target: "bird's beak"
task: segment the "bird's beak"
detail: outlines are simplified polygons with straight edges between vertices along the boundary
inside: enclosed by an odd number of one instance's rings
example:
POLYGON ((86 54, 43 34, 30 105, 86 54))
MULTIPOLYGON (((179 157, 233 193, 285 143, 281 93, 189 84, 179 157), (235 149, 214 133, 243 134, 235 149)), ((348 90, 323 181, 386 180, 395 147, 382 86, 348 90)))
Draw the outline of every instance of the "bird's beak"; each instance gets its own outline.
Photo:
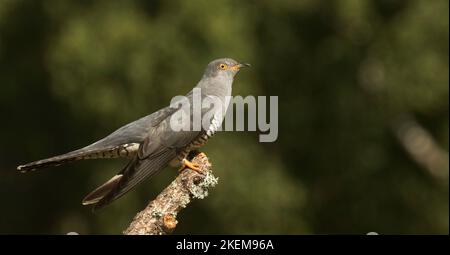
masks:
POLYGON ((233 70, 237 71, 241 69, 242 68, 246 67, 250 67, 252 66, 248 63, 241 63, 237 64, 233 66, 232 67, 233 70))
POLYGON ((239 64, 240 68, 245 67, 250 67, 252 66, 248 63, 241 63, 239 64))

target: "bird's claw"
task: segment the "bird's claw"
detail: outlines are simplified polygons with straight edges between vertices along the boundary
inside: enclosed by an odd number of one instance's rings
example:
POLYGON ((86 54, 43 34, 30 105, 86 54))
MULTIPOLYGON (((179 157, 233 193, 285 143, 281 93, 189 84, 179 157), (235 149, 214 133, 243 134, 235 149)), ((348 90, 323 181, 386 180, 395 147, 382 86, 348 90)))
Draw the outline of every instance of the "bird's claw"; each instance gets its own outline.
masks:
POLYGON ((188 168, 192 170, 197 172, 198 173, 203 174, 202 170, 201 170, 199 165, 190 161, 186 159, 183 159, 181 163, 182 165, 180 169, 179 170, 180 172, 186 168, 188 168))
POLYGON ((206 157, 206 154, 202 152, 201 152, 196 156, 202 158, 206 157))

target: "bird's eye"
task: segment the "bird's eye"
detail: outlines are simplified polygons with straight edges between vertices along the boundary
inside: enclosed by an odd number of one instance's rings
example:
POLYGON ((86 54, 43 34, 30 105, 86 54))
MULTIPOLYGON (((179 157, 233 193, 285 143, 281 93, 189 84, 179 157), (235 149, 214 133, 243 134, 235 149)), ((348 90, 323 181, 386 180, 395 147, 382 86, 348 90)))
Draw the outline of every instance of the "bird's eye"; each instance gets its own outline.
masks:
POLYGON ((219 69, 223 70, 227 69, 228 66, 227 65, 222 63, 222 64, 219 65, 219 69))

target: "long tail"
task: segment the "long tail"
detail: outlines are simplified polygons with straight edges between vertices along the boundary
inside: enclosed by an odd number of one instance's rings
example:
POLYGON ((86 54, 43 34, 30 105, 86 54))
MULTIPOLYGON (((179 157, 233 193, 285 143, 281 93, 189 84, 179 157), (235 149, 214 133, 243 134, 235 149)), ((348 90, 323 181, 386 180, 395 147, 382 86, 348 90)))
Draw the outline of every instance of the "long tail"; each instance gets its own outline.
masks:
POLYGON ((18 166, 16 169, 23 173, 43 168, 57 166, 67 163, 79 160, 90 159, 107 158, 130 157, 134 156, 140 144, 134 143, 129 144, 125 144, 117 146, 108 147, 91 149, 92 148, 87 147, 64 154, 41 160, 36 161, 23 165, 18 166))

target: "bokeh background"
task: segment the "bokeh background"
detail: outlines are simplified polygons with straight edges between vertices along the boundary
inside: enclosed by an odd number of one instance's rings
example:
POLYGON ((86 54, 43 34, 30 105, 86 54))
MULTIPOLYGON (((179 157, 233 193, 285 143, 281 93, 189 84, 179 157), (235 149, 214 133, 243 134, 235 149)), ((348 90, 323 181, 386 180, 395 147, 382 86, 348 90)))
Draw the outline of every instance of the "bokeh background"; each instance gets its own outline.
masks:
POLYGON ((135 215, 176 176, 176 170, 168 169, 103 210, 94 213, 79 202, 87 193, 119 171, 126 162, 122 160, 101 160, 80 162, 24 175, 16 172, 15 167, 20 164, 66 152, 91 143, 125 124, 167 105, 173 96, 186 94, 200 78, 206 64, 214 58, 229 57, 252 63, 253 67, 240 73, 234 84, 234 95, 279 96, 279 137, 275 143, 258 143, 258 132, 222 132, 204 147, 220 180, 207 199, 195 202, 180 214, 176 234, 317 234, 342 233, 363 234, 373 231, 383 234, 449 234, 448 183, 449 31, 448 0, 315 1, 311 0, 251 1, 152 1, 144 0, 120 1, 0 0, 0 109, 1 113, 0 180, 0 234, 63 234, 74 231, 83 234, 120 234, 135 215))

